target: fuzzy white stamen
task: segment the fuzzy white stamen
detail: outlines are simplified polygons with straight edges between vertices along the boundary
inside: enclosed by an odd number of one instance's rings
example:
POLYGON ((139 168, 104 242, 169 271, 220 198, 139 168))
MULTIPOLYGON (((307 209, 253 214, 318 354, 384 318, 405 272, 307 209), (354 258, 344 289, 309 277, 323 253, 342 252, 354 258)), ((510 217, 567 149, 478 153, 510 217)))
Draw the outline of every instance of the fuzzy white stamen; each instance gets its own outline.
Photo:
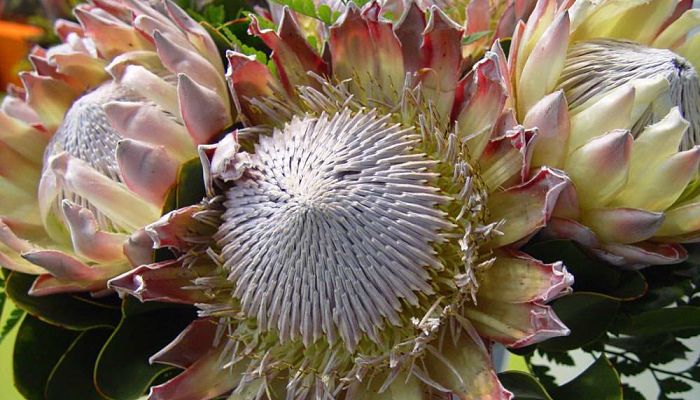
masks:
POLYGON ((433 294, 428 269, 443 269, 432 244, 444 242, 442 233, 454 227, 438 207, 450 201, 433 185, 438 175, 431 171, 435 163, 412 149, 419 138, 413 130, 390 124, 374 112, 345 112, 332 116, 295 118, 281 130, 260 138, 251 157, 252 170, 227 190, 223 222, 216 236, 234 292, 247 316, 256 318, 260 328, 277 331, 281 341, 301 339, 306 346, 324 337, 332 344, 339 335, 346 347, 352 350, 364 335, 378 342, 377 332, 387 323, 400 325, 399 311, 405 306, 418 304, 418 296, 433 294))

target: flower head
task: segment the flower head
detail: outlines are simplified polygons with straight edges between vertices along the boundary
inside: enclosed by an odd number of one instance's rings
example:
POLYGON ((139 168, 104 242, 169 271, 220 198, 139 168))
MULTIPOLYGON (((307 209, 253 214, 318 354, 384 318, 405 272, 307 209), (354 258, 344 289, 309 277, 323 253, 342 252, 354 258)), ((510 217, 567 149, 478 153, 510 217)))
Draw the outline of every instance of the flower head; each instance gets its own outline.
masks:
POLYGON ((88 290, 97 291, 105 289, 106 280, 136 265, 151 261, 152 245, 142 229, 159 218, 183 163, 197 157, 196 145, 208 142, 233 121, 220 55, 211 38, 201 27, 170 1, 154 3, 126 0, 102 0, 76 7, 74 13, 80 24, 59 20, 55 27, 63 43, 48 49, 35 48, 30 57, 35 71, 21 73, 24 88, 16 88, 4 99, 0 115, 3 182, 3 207, 1 221, 2 265, 18 271, 41 274, 32 289, 35 294, 88 290))
POLYGON ((464 77, 461 68, 463 31, 435 6, 427 13, 412 5, 397 25, 380 18, 382 8, 374 2, 360 10, 352 4, 329 30, 329 61, 320 57, 303 38, 293 15, 286 9, 278 30, 261 30, 254 19, 249 30, 272 48, 277 75, 252 57, 229 51, 228 82, 245 127, 232 132, 218 143, 200 147, 208 196, 201 204, 173 211, 147 228, 157 245, 171 247, 181 258, 138 268, 111 280, 109 286, 144 300, 163 300, 196 304, 201 318, 151 360, 185 367, 187 371, 151 391, 151 399, 211 398, 226 392, 258 398, 420 398, 449 393, 465 399, 510 399, 498 381, 488 356, 488 346, 493 340, 516 348, 569 332, 544 303, 568 291, 573 279, 561 263, 545 264, 516 250, 519 245, 546 224, 559 195, 570 189, 567 177, 547 168, 529 171, 531 132, 519 126, 497 125, 506 100, 501 73, 504 54, 490 53, 464 77))
POLYGON ((548 234, 574 239, 611 263, 629 267, 674 263, 684 260, 686 252, 678 243, 697 240, 698 234, 698 206, 697 177, 700 148, 696 146, 700 121, 700 89, 697 72, 698 35, 688 34, 699 22, 697 10, 690 10, 688 1, 597 1, 577 0, 558 5, 556 1, 539 1, 527 24, 522 23, 516 28, 509 59, 509 97, 514 111, 511 117, 527 127, 538 127, 538 134, 533 153, 533 166, 546 165, 563 169, 572 179, 577 193, 560 203, 547 230, 548 234))

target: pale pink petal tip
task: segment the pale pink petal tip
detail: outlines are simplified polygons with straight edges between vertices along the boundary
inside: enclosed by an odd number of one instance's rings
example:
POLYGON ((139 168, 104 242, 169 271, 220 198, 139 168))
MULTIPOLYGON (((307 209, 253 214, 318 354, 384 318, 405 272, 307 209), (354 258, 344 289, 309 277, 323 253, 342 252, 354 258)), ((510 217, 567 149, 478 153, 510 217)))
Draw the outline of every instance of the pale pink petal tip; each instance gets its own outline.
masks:
POLYGON ((534 304, 530 311, 530 322, 532 330, 531 334, 512 343, 508 347, 518 348, 541 342, 551 338, 570 335, 570 331, 557 316, 550 306, 541 306, 534 304))
POLYGON ((192 287, 194 281, 199 275, 200 271, 193 268, 184 268, 180 260, 169 260, 158 263, 140 266, 112 279, 107 283, 108 287, 123 295, 127 294, 133 296, 142 301, 160 301, 185 304, 194 304, 211 300, 204 292, 192 287))
POLYGON ((687 250, 681 245, 673 243, 663 243, 642 242, 633 244, 603 243, 600 249, 592 249, 594 253, 606 261, 624 268, 633 269, 638 269, 653 265, 668 265, 683 262, 688 256, 687 250))
POLYGON ((176 249, 184 252, 192 246, 185 239, 190 229, 196 221, 193 218, 195 213, 202 210, 202 207, 198 205, 193 205, 172 211, 165 215, 155 222, 146 227, 145 231, 153 244, 153 248, 160 248, 167 247, 176 249))
POLYGON ((110 262, 119 260, 124 258, 123 247, 126 237, 123 235, 102 231, 100 229, 97 221, 92 211, 67 200, 63 200, 62 205, 63 214, 69 227, 72 241, 75 251, 82 256, 98 262, 110 262))
POLYGON ((566 268, 562 262, 557 262, 548 265, 551 266, 551 287, 538 299, 544 302, 548 302, 552 300, 571 293, 573 290, 572 286, 574 283, 574 275, 568 272, 566 268))
POLYGON ((218 93, 195 82, 188 76, 184 74, 178 74, 178 78, 177 93, 181 112, 184 123, 194 142, 198 144, 209 143, 215 135, 220 133, 231 124, 232 120, 230 111, 224 103, 218 93))
POLYGON ((125 139, 118 142, 116 153, 118 164, 125 183, 130 190, 146 199, 153 204, 159 206, 163 204, 168 193, 176 181, 179 168, 179 163, 167 152, 163 146, 154 146, 140 141, 125 139))

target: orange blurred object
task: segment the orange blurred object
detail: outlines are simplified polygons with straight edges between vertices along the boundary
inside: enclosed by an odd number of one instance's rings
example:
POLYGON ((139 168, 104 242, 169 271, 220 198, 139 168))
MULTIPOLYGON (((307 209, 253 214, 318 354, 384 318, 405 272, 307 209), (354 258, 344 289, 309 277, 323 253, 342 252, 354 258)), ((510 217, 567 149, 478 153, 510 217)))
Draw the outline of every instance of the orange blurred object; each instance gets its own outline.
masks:
POLYGON ((0 21, 0 91, 3 91, 9 83, 19 84, 16 67, 27 55, 31 47, 31 40, 40 37, 43 33, 42 29, 34 26, 7 21, 0 21))

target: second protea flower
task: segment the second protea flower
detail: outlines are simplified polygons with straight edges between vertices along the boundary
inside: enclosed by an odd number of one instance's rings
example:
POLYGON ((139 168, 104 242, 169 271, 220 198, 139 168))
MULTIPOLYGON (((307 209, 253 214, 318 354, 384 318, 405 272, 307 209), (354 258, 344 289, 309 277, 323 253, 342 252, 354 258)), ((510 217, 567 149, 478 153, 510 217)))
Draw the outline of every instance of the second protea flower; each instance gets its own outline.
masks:
POLYGON ((232 398, 279 399, 426 399, 455 395, 463 399, 509 399, 512 395, 501 387, 488 356, 493 341, 517 348, 569 332, 545 303, 568 291, 573 280, 560 263, 545 264, 517 250, 518 245, 544 227, 560 194, 571 189, 564 175, 545 168, 529 171, 532 133, 519 126, 494 127, 506 100, 498 55, 491 53, 464 77, 460 69, 462 29, 435 7, 427 13, 412 5, 397 25, 380 18, 381 8, 374 2, 359 10, 351 3, 340 20, 329 28, 329 61, 320 57, 304 39, 292 14, 285 9, 278 31, 261 30, 254 19, 249 30, 272 48, 276 74, 252 57, 230 51, 228 80, 245 128, 234 131, 217 144, 199 147, 209 194, 202 204, 173 211, 146 229, 156 243, 181 255, 178 259, 140 267, 110 281, 110 287, 142 299, 196 304, 201 318, 151 360, 186 368, 182 374, 150 391, 150 399, 209 399, 231 392, 232 398))
POLYGON ((692 10, 690 1, 661 0, 643 1, 592 1, 584 0, 564 2, 541 0, 526 25, 522 22, 516 29, 509 55, 509 102, 513 112, 505 117, 539 129, 533 155, 533 165, 546 165, 563 169, 572 179, 577 192, 560 203, 547 230, 552 235, 574 239, 608 261, 625 267, 639 267, 680 262, 686 257, 686 251, 678 244, 700 238, 700 197, 698 176, 700 121, 700 86, 697 73, 700 35, 689 33, 700 24, 700 10, 692 10))
POLYGON ((78 6, 74 12, 81 25, 59 20, 55 27, 63 43, 48 49, 35 48, 30 57, 35 71, 20 74, 25 88, 15 90, 5 99, 0 113, 3 213, 0 222, 1 264, 11 269, 40 275, 32 290, 34 294, 105 289, 106 280, 136 265, 152 261, 152 244, 142 229, 160 217, 183 164, 196 157, 196 146, 208 142, 233 122, 220 53, 205 30, 170 1, 155 4, 128 0, 104 0, 78 6))

